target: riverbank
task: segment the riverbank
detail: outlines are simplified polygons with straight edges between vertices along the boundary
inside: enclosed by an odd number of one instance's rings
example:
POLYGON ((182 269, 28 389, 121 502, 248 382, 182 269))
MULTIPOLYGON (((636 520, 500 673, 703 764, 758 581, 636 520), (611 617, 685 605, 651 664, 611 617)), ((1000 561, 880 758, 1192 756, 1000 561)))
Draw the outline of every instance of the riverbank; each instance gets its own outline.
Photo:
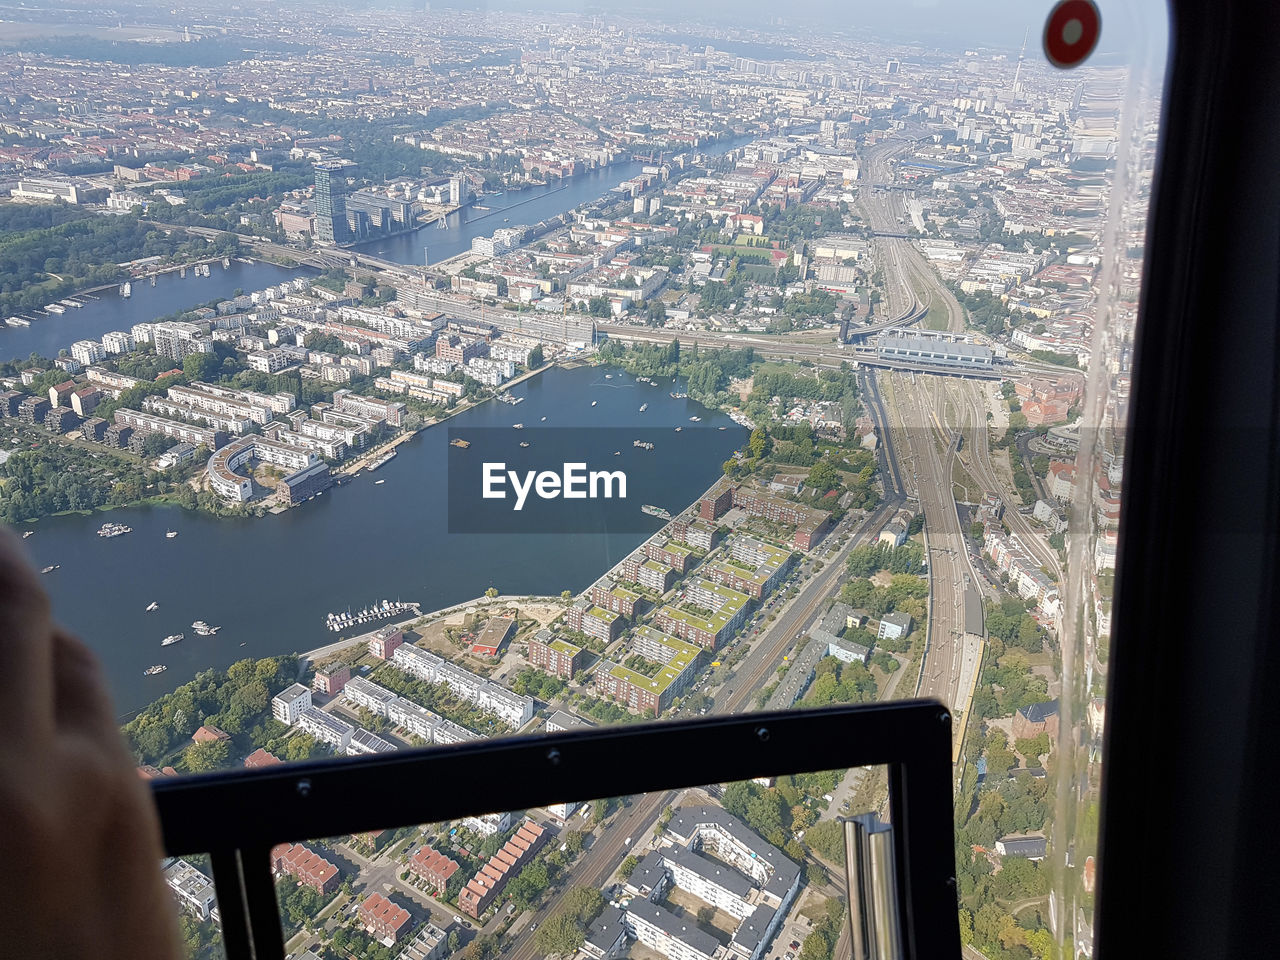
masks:
POLYGON ((390 441, 364 453, 360 459, 342 467, 336 475, 345 477, 357 474, 371 462, 433 427, 439 426, 459 415, 488 403, 498 401, 499 397, 509 392, 511 388, 527 381, 541 374, 556 365, 554 361, 547 363, 535 370, 529 371, 505 383, 496 394, 478 402, 461 405, 414 430, 404 432, 390 441))
POLYGON ((357 644, 366 643, 388 628, 402 630, 417 625, 426 626, 448 617, 474 609, 502 608, 507 606, 532 603, 550 605, 565 605, 563 598, 534 595, 499 595, 492 597, 484 595, 424 613, 418 613, 414 617, 382 624, 376 628, 363 634, 336 641, 298 654, 300 659, 313 662, 357 644))

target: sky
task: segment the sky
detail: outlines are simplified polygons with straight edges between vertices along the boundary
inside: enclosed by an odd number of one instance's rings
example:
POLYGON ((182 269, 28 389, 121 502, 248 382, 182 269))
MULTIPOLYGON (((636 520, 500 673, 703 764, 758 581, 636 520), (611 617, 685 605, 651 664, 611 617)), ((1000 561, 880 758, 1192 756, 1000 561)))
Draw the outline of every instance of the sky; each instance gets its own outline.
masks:
MULTIPOLYGON (((1038 56, 1044 21, 1055 0, 805 0, 786 4, 771 0, 612 0, 430 0, 433 9, 458 8, 489 10, 496 15, 508 10, 651 16, 656 22, 697 21, 722 28, 737 26, 747 30, 767 30, 782 17, 781 26, 846 32, 897 42, 917 42, 949 51, 984 48, 1016 52, 1027 33, 1028 56, 1038 56)), ((1158 35, 1160 44, 1168 22, 1165 0, 1098 0, 1104 22, 1098 54, 1124 52, 1137 36, 1158 35)), ((235 7, 242 12, 258 4, 314 10, 328 5, 352 12, 386 9, 422 9, 429 0, 211 0, 200 7, 205 17, 220 7, 235 7)), ((55 18, 67 18, 68 10, 88 0, 17 0, 14 6, 49 10, 55 18)), ((170 12, 168 4, 150 0, 141 0, 136 6, 170 12)), ((134 5, 126 0, 118 5, 123 11, 134 5)))

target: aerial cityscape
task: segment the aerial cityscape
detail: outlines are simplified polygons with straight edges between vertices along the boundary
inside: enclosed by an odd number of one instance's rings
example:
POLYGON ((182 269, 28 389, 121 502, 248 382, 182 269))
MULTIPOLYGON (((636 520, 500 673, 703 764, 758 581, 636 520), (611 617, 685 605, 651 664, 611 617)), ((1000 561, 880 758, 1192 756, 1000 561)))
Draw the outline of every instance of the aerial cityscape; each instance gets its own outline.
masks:
MULTIPOLYGON (((143 0, 109 8, 72 2, 0 7, 0 519, 22 536, 60 615, 103 657, 141 777, 150 779, 649 720, 931 696, 953 715, 957 920, 969 958, 1090 957, 1101 743, 1130 365, 1159 104, 1157 79, 1116 53, 1067 72, 1045 62, 1032 19, 985 45, 885 38, 865 26, 593 10, 500 10, 422 3, 156 4, 143 0), (557 496, 608 499, 589 534, 474 523, 490 500, 460 493, 454 466, 482 461, 504 515, 535 515, 557 496), (563 478, 513 469, 542 456, 563 478), (513 468, 484 459, 497 443, 513 468)), ((284 845, 271 853, 288 949, 292 958, 822 960, 848 955, 841 817, 887 811, 884 768, 856 768, 537 808, 284 845)), ((209 865, 200 857, 165 862, 189 957, 221 957, 219 913, 209 865)))

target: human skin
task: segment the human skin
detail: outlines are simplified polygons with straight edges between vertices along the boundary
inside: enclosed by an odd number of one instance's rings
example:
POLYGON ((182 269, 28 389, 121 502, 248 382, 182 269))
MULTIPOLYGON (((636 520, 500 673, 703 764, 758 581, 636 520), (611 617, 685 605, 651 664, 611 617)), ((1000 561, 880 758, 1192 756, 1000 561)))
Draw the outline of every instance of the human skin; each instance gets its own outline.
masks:
POLYGON ((49 601, 15 537, 0 528, 0 731, 0 885, 0 955, 37 960, 177 960, 181 956, 174 904, 162 878, 160 827, 153 802, 117 727, 101 666, 88 647, 54 622, 49 601))

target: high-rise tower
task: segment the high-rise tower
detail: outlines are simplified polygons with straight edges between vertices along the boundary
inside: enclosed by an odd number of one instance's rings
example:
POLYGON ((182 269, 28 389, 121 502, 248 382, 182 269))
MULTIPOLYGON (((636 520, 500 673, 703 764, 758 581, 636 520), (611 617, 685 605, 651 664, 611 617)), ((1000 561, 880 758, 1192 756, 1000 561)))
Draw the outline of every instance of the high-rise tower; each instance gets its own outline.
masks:
POLYGON ((340 243, 349 239, 346 209, 346 180, 348 168, 352 166, 347 160, 325 160, 314 163, 315 181, 314 204, 317 237, 321 242, 340 243))

